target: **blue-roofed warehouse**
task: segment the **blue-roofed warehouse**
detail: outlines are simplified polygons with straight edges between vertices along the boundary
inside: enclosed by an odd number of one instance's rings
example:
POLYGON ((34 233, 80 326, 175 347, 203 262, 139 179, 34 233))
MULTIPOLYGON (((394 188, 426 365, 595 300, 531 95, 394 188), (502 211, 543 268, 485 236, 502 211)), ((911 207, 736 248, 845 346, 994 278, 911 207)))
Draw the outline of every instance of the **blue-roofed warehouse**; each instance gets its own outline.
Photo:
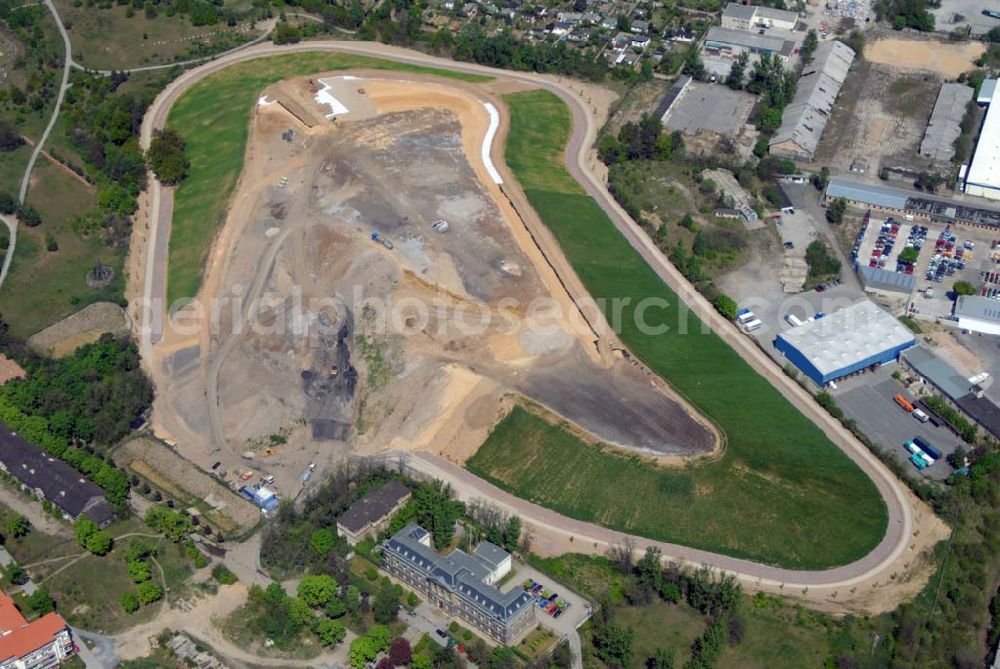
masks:
POLYGON ((917 344, 913 334, 893 317, 870 301, 864 300, 825 316, 779 333, 774 342, 775 348, 801 371, 819 386, 856 373, 897 360, 900 352, 917 344))

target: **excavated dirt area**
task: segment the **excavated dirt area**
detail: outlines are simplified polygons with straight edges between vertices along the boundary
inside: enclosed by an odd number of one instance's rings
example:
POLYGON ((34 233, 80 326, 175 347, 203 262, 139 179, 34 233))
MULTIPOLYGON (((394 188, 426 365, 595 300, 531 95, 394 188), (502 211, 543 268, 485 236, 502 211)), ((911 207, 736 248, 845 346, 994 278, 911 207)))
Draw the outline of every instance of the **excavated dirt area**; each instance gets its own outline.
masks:
POLYGON ((491 119, 483 102, 501 105, 488 88, 463 83, 445 84, 415 75, 362 73, 293 79, 264 90, 255 108, 244 171, 226 223, 213 251, 201 297, 204 313, 179 312, 156 350, 157 428, 174 439, 187 456, 206 467, 219 459, 234 474, 247 466, 235 459, 268 457, 260 467, 277 475, 279 490, 289 495, 309 461, 325 463, 348 452, 374 452, 388 447, 429 449, 460 462, 473 453, 514 397, 523 396, 545 406, 603 441, 662 458, 710 454, 717 446, 716 434, 661 384, 656 384, 637 366, 600 348, 563 286, 566 259, 545 257, 491 175, 480 150, 491 119))

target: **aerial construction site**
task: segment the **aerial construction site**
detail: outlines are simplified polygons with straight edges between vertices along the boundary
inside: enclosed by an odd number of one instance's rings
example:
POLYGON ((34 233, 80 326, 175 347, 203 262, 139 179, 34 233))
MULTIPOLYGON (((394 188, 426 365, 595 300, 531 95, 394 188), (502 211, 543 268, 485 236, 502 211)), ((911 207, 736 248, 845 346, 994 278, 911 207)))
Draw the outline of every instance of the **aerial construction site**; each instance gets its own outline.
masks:
POLYGON ((510 89, 513 83, 471 84, 407 74, 358 71, 285 80, 262 91, 252 114, 243 173, 209 258, 198 299, 203 308, 177 310, 156 347, 153 368, 158 387, 155 426, 204 468, 217 462, 232 475, 259 467, 277 475, 279 490, 294 494, 299 475, 309 463, 386 450, 428 450, 459 463, 472 455, 511 404, 519 402, 563 419, 585 436, 650 457, 679 460, 715 453, 720 445, 716 429, 622 349, 559 250, 529 218, 522 194, 492 159, 506 130, 492 86, 510 89))

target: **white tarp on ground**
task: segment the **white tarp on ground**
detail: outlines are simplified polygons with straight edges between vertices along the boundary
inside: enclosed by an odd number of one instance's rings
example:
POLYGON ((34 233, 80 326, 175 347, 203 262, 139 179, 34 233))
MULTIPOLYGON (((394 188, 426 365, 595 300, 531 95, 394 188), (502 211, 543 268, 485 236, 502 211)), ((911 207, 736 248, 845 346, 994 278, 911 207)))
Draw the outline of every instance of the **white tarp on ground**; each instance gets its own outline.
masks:
POLYGON ((503 184, 503 179, 493 163, 490 155, 492 144, 499 126, 500 119, 498 111, 495 106, 488 102, 483 103, 489 115, 490 119, 489 125, 482 144, 482 159, 490 176, 496 184, 503 184))
POLYGON ((314 100, 321 106, 325 105, 330 107, 331 113, 326 114, 326 118, 331 118, 339 115, 348 113, 349 109, 330 93, 332 87, 323 80, 323 88, 318 91, 314 96, 314 100))
POLYGON ((261 106, 267 106, 272 104, 275 102, 269 100, 267 95, 266 95, 259 97, 258 104, 261 106))

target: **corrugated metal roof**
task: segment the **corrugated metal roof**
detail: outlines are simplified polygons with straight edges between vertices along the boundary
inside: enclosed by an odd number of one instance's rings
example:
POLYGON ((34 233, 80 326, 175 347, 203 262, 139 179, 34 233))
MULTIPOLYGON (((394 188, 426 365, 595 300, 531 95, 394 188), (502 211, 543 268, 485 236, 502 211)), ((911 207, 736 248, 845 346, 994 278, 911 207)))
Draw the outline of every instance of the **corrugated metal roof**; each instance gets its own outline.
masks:
POLYGON ((944 361, 920 346, 916 346, 906 351, 902 355, 911 367, 951 399, 955 400, 970 393, 973 385, 953 368, 944 361))
POLYGON ((857 271, 866 288, 908 294, 912 293, 916 285, 916 280, 914 276, 878 268, 873 268, 866 265, 858 265, 857 271))
POLYGON ((848 200, 869 205, 902 210, 906 208, 907 200, 909 196, 907 192, 883 186, 865 184, 841 179, 832 179, 827 187, 826 196, 832 198, 844 198, 848 200))
POLYGON ((972 318, 1000 323, 1000 301, 985 297, 979 296, 959 296, 955 304, 954 313, 956 316, 972 318))
POLYGON ((811 155, 815 152, 828 120, 828 116, 855 55, 853 50, 839 41, 821 43, 817 48, 813 60, 807 65, 797 84, 795 96, 783 113, 781 126, 769 142, 769 147, 791 141, 811 155))
POLYGON ((821 375, 825 376, 892 349, 915 341, 912 332, 901 324, 896 319, 869 300, 863 300, 818 319, 787 330, 777 335, 795 348, 813 364, 821 375))
POLYGON ((787 56, 794 47, 794 43, 783 38, 760 34, 753 32, 726 28, 715 26, 710 28, 706 36, 706 42, 715 42, 721 44, 733 45, 749 49, 765 50, 775 53, 781 53, 787 56))
POLYGON ((945 163, 953 158, 955 152, 954 143, 961 133, 960 125, 965 114, 967 105, 972 98, 974 90, 965 84, 946 83, 941 86, 920 147, 920 154, 945 163))

